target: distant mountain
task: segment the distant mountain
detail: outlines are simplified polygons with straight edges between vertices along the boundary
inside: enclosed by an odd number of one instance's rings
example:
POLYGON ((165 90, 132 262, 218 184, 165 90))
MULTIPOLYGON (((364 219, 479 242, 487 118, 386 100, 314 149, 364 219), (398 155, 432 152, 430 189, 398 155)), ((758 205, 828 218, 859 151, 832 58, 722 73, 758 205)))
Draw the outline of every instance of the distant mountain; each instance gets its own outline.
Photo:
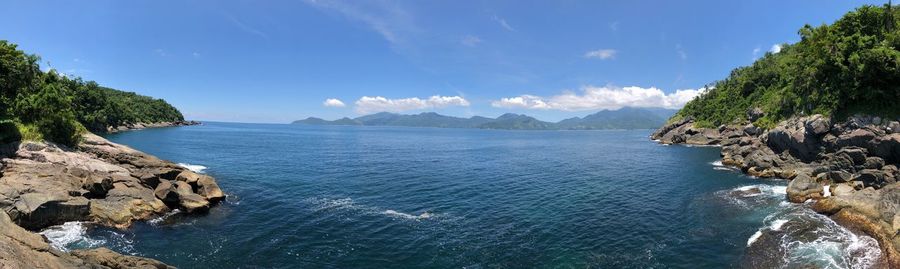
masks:
POLYGON ((653 129, 665 123, 667 119, 674 114, 677 110, 652 108, 630 108, 626 107, 618 110, 604 110, 580 118, 578 117, 568 119, 555 123, 542 121, 526 115, 509 113, 493 118, 477 116, 466 118, 448 116, 430 112, 408 115, 384 112, 358 117, 353 119, 345 118, 332 121, 312 117, 302 120, 294 121, 293 124, 321 125, 350 125, 383 126, 427 127, 450 128, 470 128, 524 130, 548 130, 563 129, 580 130, 603 129, 653 129))
POLYGON ((617 110, 605 110, 579 118, 577 117, 564 120, 557 123, 559 129, 584 129, 588 130, 595 129, 653 129, 665 123, 667 119, 673 115, 676 110, 666 109, 658 109, 632 108, 627 107, 617 110))
POLYGON ((356 120, 345 117, 337 120, 331 121, 326 120, 319 118, 314 117, 310 117, 303 120, 294 121, 293 124, 297 124, 320 125, 362 125, 362 123, 356 120))
POLYGON ((517 114, 507 113, 489 122, 487 122, 477 126, 477 128, 488 129, 503 129, 526 130, 539 130, 558 129, 555 123, 541 121, 529 116, 517 114))

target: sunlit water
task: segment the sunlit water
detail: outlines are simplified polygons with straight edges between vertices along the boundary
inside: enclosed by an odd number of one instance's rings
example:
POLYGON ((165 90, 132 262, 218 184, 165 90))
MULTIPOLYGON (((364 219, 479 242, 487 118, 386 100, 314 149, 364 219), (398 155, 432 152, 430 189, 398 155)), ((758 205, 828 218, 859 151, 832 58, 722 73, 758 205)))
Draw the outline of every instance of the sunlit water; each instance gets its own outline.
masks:
POLYGON ((65 249, 104 246, 126 253, 150 257, 184 268, 534 268, 624 267, 629 268, 814 267, 849 268, 873 264, 880 255, 874 240, 859 236, 808 210, 808 205, 785 203, 783 181, 750 178, 717 163, 719 149, 660 145, 646 139, 651 131, 514 131, 420 128, 315 126, 209 123, 199 126, 142 130, 110 135, 109 139, 214 176, 230 198, 204 216, 188 216, 175 212, 121 231, 72 222, 43 232, 58 246, 65 249))

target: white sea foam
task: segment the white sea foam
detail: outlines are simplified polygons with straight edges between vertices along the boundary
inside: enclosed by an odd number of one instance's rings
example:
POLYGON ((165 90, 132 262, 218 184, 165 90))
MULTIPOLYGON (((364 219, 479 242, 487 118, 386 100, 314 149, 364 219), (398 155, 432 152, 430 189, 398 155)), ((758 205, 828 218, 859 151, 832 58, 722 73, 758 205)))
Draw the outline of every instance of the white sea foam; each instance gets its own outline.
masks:
POLYGON ((721 160, 718 160, 711 163, 714 166, 718 167, 722 167, 723 165, 721 160))
POLYGON ((786 195, 786 186, 772 186, 771 189, 774 194, 781 195, 786 195))
POLYGON ((204 173, 204 169, 205 171, 208 167, 201 165, 197 165, 185 163, 178 163, 179 167, 180 166, 196 173, 204 173))
POLYGON ((39 233, 43 235, 50 241, 51 246, 62 251, 69 251, 70 247, 76 244, 80 244, 84 247, 94 247, 104 243, 104 241, 91 239, 86 236, 87 229, 82 222, 67 222, 61 225, 53 226, 47 228, 39 233))
POLYGON ((825 185, 823 189, 824 191, 823 196, 825 197, 829 197, 831 196, 831 192, 830 190, 831 186, 829 185, 825 185))
POLYGON ((425 212, 419 215, 414 215, 393 210, 384 210, 383 214, 400 217, 408 219, 411 219, 418 220, 431 218, 434 215, 428 212, 425 212))
MULTIPOLYGON (((765 226, 759 228, 747 241, 748 248, 755 244, 764 233, 777 237, 779 252, 784 253, 782 257, 782 268, 806 267, 811 266, 818 268, 870 268, 878 262, 881 256, 881 252, 876 241, 868 236, 855 234, 851 231, 841 226, 826 216, 814 212, 805 204, 796 204, 780 201, 778 207, 764 219, 765 226), (788 222, 797 224, 786 226, 788 222)), ((752 247, 777 247, 768 245, 752 247)))
POLYGON ((175 209, 163 215, 148 221, 151 225, 157 225, 170 217, 175 215, 181 212, 179 209, 175 209))
POLYGON ((774 221, 770 224, 770 228, 775 231, 780 231, 784 224, 785 224, 789 221, 785 219, 779 219, 774 221))
POLYGON ((750 246, 762 235, 762 231, 758 230, 748 239, 747 245, 748 247, 750 246))
MULTIPOLYGON (((351 212, 355 212, 359 214, 370 215, 381 215, 399 218, 401 219, 420 220, 431 219, 439 215, 427 211, 417 215, 397 211, 390 209, 384 209, 372 206, 368 206, 355 203, 351 198, 332 199, 324 198, 314 198, 307 200, 318 206, 312 208, 316 211, 331 211, 335 210, 351 212)), ((445 215, 440 215, 441 219, 444 219, 445 215)))

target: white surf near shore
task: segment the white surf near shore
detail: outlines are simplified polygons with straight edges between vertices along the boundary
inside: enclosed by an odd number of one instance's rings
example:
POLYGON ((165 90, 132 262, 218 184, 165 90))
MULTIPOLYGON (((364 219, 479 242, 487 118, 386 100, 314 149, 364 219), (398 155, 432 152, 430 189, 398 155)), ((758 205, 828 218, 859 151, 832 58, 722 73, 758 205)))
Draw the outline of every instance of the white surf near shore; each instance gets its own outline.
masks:
MULTIPOLYGON (((770 213, 763 219, 763 225, 748 237, 746 246, 757 248, 778 248, 782 255, 782 268, 790 268, 811 266, 817 268, 869 268, 877 263, 882 255, 876 240, 868 236, 858 235, 823 215, 816 213, 806 204, 789 203, 785 199, 787 187, 767 184, 757 184, 737 187, 723 192, 730 194, 722 197, 752 210, 760 210, 752 208, 770 208, 770 213), (774 237, 774 245, 757 245, 763 236, 774 237), (744 195, 733 195, 735 193, 744 195)), ((772 239, 767 239, 765 244, 773 244, 772 239)))
POLYGON ((205 170, 209 168, 208 167, 201 165, 197 165, 185 163, 178 163, 177 165, 187 169, 196 173, 204 173, 205 170))
POLYGON ((52 226, 45 229, 39 233, 48 239, 52 247, 62 251, 67 252, 73 247, 82 248, 90 248, 102 245, 106 241, 92 239, 86 236, 87 232, 87 229, 82 222, 67 222, 62 225, 52 226))

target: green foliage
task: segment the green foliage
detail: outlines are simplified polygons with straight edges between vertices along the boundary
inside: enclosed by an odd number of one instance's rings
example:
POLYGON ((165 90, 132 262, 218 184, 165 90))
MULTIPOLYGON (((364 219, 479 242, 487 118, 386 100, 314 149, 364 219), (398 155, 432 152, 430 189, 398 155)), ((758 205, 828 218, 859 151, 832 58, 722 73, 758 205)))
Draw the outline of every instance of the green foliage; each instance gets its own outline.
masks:
POLYGON ((32 124, 27 124, 15 123, 16 132, 18 136, 19 140, 32 141, 41 141, 44 139, 42 134, 38 127, 32 124))
POLYGON ((794 115, 820 114, 841 117, 856 113, 871 114, 892 117, 900 116, 900 106, 896 103, 900 98, 900 44, 900 31, 895 27, 898 17, 896 8, 868 6, 863 6, 849 13, 833 24, 816 27, 804 26, 799 32, 802 41, 792 45, 784 45, 780 53, 768 53, 750 66, 736 68, 726 79, 714 83, 712 89, 687 104, 675 117, 681 118, 691 116, 699 123, 713 126, 746 120, 748 110, 759 107, 767 114, 755 123, 760 126, 770 127, 779 121, 794 115))
POLYGON ((0 141, 11 141, 15 139, 48 140, 67 145, 75 145, 86 128, 95 131, 105 131, 108 126, 120 126, 133 123, 147 123, 183 121, 183 116, 179 111, 163 100, 103 87, 94 82, 85 82, 78 78, 71 78, 60 75, 53 71, 41 72, 38 65, 39 57, 27 54, 17 49, 15 44, 0 40, 0 141))

